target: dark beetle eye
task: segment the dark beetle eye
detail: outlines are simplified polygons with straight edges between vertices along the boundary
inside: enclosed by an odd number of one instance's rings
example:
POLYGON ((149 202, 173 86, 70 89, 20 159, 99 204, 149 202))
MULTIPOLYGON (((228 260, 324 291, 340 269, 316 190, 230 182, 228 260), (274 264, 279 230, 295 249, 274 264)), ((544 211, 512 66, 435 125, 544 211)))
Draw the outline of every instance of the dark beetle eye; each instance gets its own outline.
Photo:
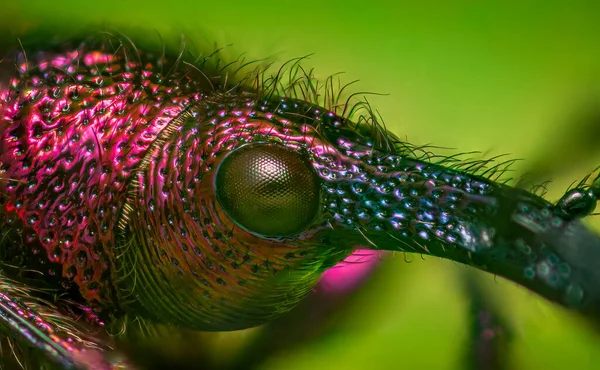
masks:
POLYGON ((320 203, 320 189, 319 180, 311 164, 300 153, 280 145, 264 144, 253 144, 241 147, 227 155, 217 169, 215 188, 218 201, 230 218, 240 226, 252 232, 268 237, 287 236, 299 233, 316 217, 320 203))

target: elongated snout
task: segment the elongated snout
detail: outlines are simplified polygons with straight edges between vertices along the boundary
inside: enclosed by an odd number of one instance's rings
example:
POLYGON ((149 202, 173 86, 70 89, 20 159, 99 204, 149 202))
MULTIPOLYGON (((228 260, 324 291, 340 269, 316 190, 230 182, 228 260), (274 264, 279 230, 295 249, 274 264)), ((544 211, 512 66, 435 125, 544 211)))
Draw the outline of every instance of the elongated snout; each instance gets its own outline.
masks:
POLYGON ((496 183, 484 177, 449 169, 442 166, 400 156, 372 153, 368 158, 353 163, 345 173, 337 173, 328 185, 327 200, 328 209, 336 223, 333 227, 350 229, 347 237, 372 249, 409 252, 431 255, 466 264, 513 281, 550 300, 593 316, 600 316, 600 237, 583 224, 581 220, 570 218, 556 206, 536 195, 520 189, 496 183))

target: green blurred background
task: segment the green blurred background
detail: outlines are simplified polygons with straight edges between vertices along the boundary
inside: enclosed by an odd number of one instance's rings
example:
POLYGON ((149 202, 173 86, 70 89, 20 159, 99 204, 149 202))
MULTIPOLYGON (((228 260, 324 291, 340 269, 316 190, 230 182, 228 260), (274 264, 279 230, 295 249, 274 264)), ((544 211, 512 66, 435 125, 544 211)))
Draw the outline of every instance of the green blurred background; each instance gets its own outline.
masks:
MULTIPOLYGON (((248 59, 270 57, 277 62, 315 52, 305 65, 313 68, 320 79, 341 71, 345 81, 361 80, 352 87, 356 90, 390 94, 368 97, 393 132, 415 144, 432 144, 464 151, 481 150, 488 156, 505 153, 524 159, 513 167, 516 176, 525 171, 539 173, 540 179, 553 178, 547 198, 558 199, 562 190, 600 164, 600 122, 596 115, 600 107, 600 1, 493 1, 467 0, 418 2, 396 1, 196 1, 65 1, 67 0, 5 2, 0 8, 2 27, 20 30, 43 25, 64 28, 103 23, 145 28, 153 38, 158 30, 168 42, 179 43, 177 34, 222 46, 234 43, 234 50, 247 53, 248 59)), ((456 264, 415 256, 409 264, 399 254, 386 260, 380 272, 335 318, 336 330, 321 339, 293 347, 268 359, 262 369, 463 369, 465 348, 468 344, 469 300, 458 277, 467 269, 456 264)), ((510 369, 600 369, 600 337, 584 321, 552 306, 512 284, 478 272, 477 277, 512 329, 512 340, 506 353, 510 369)), ((212 335, 211 350, 225 358, 254 333, 212 335)))

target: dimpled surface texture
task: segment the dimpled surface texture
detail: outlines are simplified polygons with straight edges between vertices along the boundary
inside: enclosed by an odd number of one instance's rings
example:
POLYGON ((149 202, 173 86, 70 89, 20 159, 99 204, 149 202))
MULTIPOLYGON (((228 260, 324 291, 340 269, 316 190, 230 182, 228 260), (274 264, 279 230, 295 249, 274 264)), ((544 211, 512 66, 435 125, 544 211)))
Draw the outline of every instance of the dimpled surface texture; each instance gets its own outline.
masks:
POLYGON ((128 176, 138 165, 150 145, 167 124, 192 102, 201 99, 200 87, 189 78, 176 73, 163 73, 162 59, 140 54, 139 58, 129 59, 125 51, 89 49, 83 44, 64 53, 14 54, 0 63, 0 165, 2 204, 0 222, 7 229, 14 230, 23 237, 5 248, 4 261, 27 260, 27 266, 59 280, 66 287, 77 285, 84 298, 92 301, 110 299, 109 272, 111 247, 114 241, 114 230, 125 194, 128 176))

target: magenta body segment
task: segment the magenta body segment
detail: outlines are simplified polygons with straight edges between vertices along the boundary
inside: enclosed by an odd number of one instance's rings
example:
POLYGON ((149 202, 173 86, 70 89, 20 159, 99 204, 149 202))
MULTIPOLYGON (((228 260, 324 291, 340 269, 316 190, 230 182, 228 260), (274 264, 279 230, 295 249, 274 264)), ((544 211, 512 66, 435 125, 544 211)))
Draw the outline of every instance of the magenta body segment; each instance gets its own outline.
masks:
POLYGON ((27 55, 22 53, 12 60, 3 60, 1 67, 12 68, 16 63, 18 73, 0 82, 0 177, 0 192, 4 197, 1 215, 3 225, 21 231, 24 250, 15 252, 25 254, 32 268, 36 267, 50 278, 60 276, 64 285, 76 284, 85 299, 92 301, 112 300, 109 276, 113 254, 114 233, 132 171, 138 167, 149 147, 169 122, 193 102, 202 98, 197 85, 190 79, 176 73, 163 80, 158 63, 141 65, 137 61, 127 59, 125 53, 112 54, 81 48, 57 54, 27 55))

